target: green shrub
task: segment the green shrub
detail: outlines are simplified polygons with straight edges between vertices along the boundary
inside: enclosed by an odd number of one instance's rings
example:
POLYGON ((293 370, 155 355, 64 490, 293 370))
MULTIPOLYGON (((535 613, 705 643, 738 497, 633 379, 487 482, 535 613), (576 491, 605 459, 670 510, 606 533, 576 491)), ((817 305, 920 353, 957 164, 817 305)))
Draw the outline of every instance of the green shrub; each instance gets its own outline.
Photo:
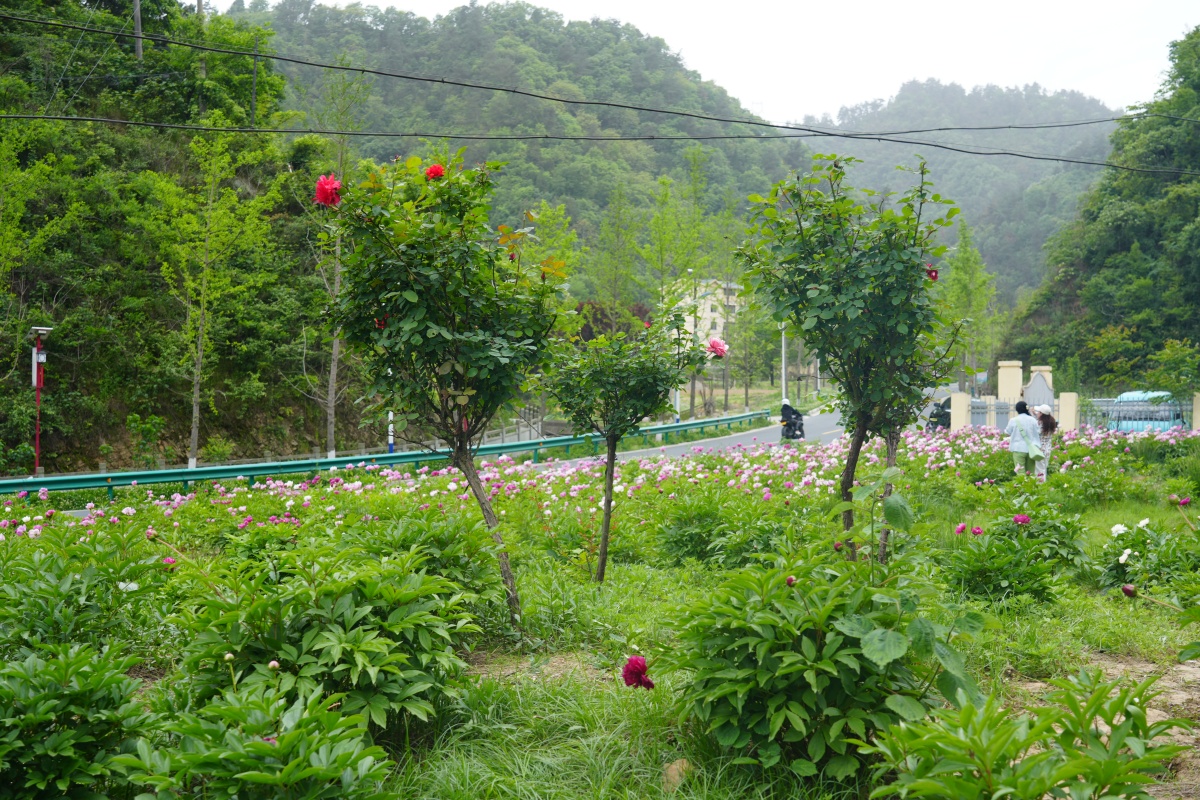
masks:
POLYGON ((227 798, 237 800, 380 800, 392 796, 379 789, 389 770, 383 749, 366 744, 363 717, 334 710, 341 696, 324 697, 319 689, 304 698, 263 684, 230 689, 194 713, 184 712, 164 726, 165 744, 157 748, 141 739, 135 753, 113 759, 132 783, 152 788, 154 794, 141 795, 166 800, 189 798, 227 798))
POLYGON ((172 573, 162 560, 167 551, 146 540, 145 528, 137 523, 116 524, 100 521, 91 537, 79 528, 46 528, 39 538, 11 537, 0 549, 0 654, 9 657, 40 644, 83 643, 101 646, 114 642, 144 642, 137 650, 151 652, 153 642, 169 635, 164 629, 167 612, 159 597, 172 573))
POLYGON ((138 659, 118 656, 114 651, 99 653, 89 647, 60 645, 0 667, 0 800, 38 800, 51 797, 101 799, 125 781, 112 775, 111 761, 120 751, 131 749, 133 741, 146 730, 150 718, 133 698, 140 684, 124 674, 138 659))
POLYGON ((980 536, 970 536, 963 546, 952 551, 946 564, 945 579, 949 586, 969 596, 1000 602, 1013 597, 1028 596, 1039 601, 1052 600, 1055 569, 1053 562, 1042 560, 1037 543, 1009 536, 984 534, 980 536))
POLYGON ((870 793, 872 798, 892 796, 991 800, 998 797, 1027 798, 1061 797, 1076 800, 1107 799, 1152 800, 1145 786, 1185 747, 1155 743, 1156 738, 1186 724, 1176 720, 1149 723, 1146 713, 1155 677, 1129 688, 1103 681, 1100 672, 1083 672, 1073 678, 1052 682, 1057 688, 1048 695, 1051 706, 1034 709, 1031 715, 1019 715, 1003 707, 994 695, 981 705, 964 698, 960 708, 934 710, 934 719, 894 726, 880 735, 874 744, 861 747, 862 754, 881 757, 875 777, 889 782, 870 793))
POLYGON ((1111 587, 1131 583, 1142 589, 1161 587, 1167 588, 1178 582, 1185 591, 1187 586, 1193 585, 1200 570, 1200 539, 1193 532, 1175 533, 1157 531, 1150 527, 1148 519, 1133 528, 1117 525, 1101 551, 1100 560, 1102 569, 1101 580, 1103 585, 1111 587))
POLYGON ((669 515, 663 522, 658 532, 659 549, 664 563, 677 566, 690 559, 706 561, 714 557, 712 545, 726 530, 721 501, 721 492, 710 494, 698 491, 689 494, 676 502, 670 509, 669 515))
POLYGON ((1091 563, 1085 548, 1087 531, 1082 522, 1079 514, 1066 515, 1042 496, 1021 494, 1008 504, 1004 515, 987 529, 991 535, 1022 539, 1024 549, 1040 558, 1077 571, 1086 569, 1091 563), (1017 523, 1018 514, 1029 518, 1028 523, 1017 523))
POLYGON ((424 573, 425 557, 419 549, 378 557, 348 549, 300 548, 283 554, 275 570, 253 561, 217 571, 197 587, 200 595, 183 614, 193 637, 184 651, 183 668, 193 683, 189 690, 198 699, 211 697, 234 682, 273 682, 278 675, 269 666, 278 661, 280 671, 296 676, 295 694, 306 696, 314 690, 345 693, 345 711, 363 714, 378 726, 386 726, 390 717, 404 712, 425 720, 434 712, 434 703, 450 691, 448 680, 466 666, 456 653, 463 636, 478 630, 462 607, 475 597, 453 581, 424 573))
POLYGON ((738 572, 703 599, 679 610, 679 635, 665 659, 670 668, 680 673, 683 686, 679 704, 682 715, 694 718, 723 745, 741 753, 739 760, 768 767, 783 762, 801 776, 823 771, 834 778, 846 778, 862 766, 849 743, 853 737, 866 738, 900 718, 918 719, 925 715, 931 684, 953 697, 959 689, 976 692, 958 654, 947 644, 957 631, 979 631, 984 621, 978 614, 964 615, 948 630, 917 614, 919 596, 929 590, 900 561, 888 567, 863 561, 851 562, 810 552, 789 567, 752 566, 738 572))

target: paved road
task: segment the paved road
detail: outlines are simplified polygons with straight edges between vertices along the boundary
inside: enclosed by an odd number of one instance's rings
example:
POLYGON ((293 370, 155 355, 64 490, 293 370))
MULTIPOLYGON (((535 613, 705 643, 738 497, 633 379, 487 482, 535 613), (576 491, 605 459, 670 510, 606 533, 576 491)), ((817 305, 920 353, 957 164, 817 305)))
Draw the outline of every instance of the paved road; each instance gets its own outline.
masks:
MULTIPOLYGON (((663 454, 670 456, 678 456, 690 453, 694 447, 702 446, 706 449, 720 450, 732 447, 766 443, 776 443, 780 441, 778 426, 755 429, 732 435, 679 444, 667 445, 643 450, 619 452, 618 457, 622 461, 663 454)), ((840 435, 842 431, 837 413, 824 413, 810 416, 806 415, 804 420, 806 440, 816 442, 828 442, 840 435)))

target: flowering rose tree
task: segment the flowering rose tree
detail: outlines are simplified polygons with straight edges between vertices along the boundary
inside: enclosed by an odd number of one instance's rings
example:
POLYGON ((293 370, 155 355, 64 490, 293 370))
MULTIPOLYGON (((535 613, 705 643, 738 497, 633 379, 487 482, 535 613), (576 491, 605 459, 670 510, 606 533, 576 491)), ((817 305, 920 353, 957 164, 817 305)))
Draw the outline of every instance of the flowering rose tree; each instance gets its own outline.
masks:
POLYGON ((950 224, 958 208, 931 213, 933 207, 953 205, 932 192, 924 163, 916 170, 917 184, 897 199, 858 192, 843 184, 846 166, 857 159, 818 155, 810 172, 778 182, 767 197, 753 196, 755 226, 741 252, 749 265, 749 280, 779 318, 794 324, 839 387, 839 407, 852 437, 841 479, 843 528, 854 528, 853 487, 859 454, 868 434, 894 435, 916 420, 926 402, 925 388, 936 385, 946 370, 947 326, 941 321, 930 291, 938 275, 928 262, 946 249, 934 241, 938 230, 950 224))
POLYGON ((724 342, 716 338, 706 346, 699 343, 686 329, 682 311, 673 311, 633 334, 618 333, 611 336, 600 336, 590 341, 565 342, 556 354, 555 369, 547 379, 547 389, 570 419, 577 434, 593 431, 606 441, 606 456, 602 524, 595 581, 604 581, 611 524, 617 444, 622 437, 636 431, 642 420, 670 409, 670 392, 682 385, 693 370, 704 365, 710 355, 721 358, 727 350, 724 342))
MULTIPOLYGON (((394 409, 396 436, 423 447, 436 438, 449 444, 453 464, 463 473, 496 543, 503 546, 497 518, 474 465, 475 452, 493 415, 516 399, 527 374, 545 357, 561 275, 553 266, 526 265, 520 257, 520 244, 530 230, 491 229, 487 221, 496 163, 477 169, 463 169, 460 154, 447 164, 426 165, 417 157, 375 170, 363 183, 343 191, 335 227, 356 244, 345 260, 346 280, 338 299, 335 321, 350 344, 360 349, 373 380, 370 392, 376 412, 394 409)), ((511 616, 518 622, 521 606, 506 551, 498 554, 511 616)))

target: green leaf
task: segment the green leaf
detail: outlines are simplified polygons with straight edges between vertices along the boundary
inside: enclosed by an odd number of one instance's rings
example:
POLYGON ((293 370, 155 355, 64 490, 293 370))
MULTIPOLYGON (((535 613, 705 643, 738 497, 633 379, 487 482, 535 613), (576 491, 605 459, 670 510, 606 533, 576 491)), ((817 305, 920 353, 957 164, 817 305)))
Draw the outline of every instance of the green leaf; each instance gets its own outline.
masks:
POLYGON ((915 656, 922 659, 929 658, 933 653, 934 644, 936 639, 936 632, 933 623, 921 616, 912 620, 907 627, 907 632, 910 642, 910 647, 915 656))
POLYGON ((961 655, 947 644, 941 641, 935 641, 934 646, 934 655, 948 673, 961 677, 966 675, 965 665, 961 655))
POLYGON ((917 721, 924 718, 927 712, 926 707, 917 700, 907 695, 893 694, 886 699, 885 704, 890 709, 907 721, 917 721))
POLYGON ((984 629, 986 622, 984 615, 979 612, 973 611, 966 613, 956 620, 954 626, 955 630, 969 634, 979 633, 984 629))
POLYGON ((811 777, 817 774, 817 767, 813 762, 807 759, 798 758, 791 761, 789 767, 795 774, 801 777, 811 777))
POLYGON ((876 630, 876 624, 868 617, 861 615, 853 615, 837 619, 833 624, 835 628, 847 635, 855 638, 862 639, 876 630))
POLYGON ((908 637, 896 631, 881 628, 873 631, 861 639, 861 647, 864 656, 872 661, 881 668, 895 660, 901 658, 907 651, 909 646, 908 637))
POLYGON ((841 755, 830 760, 826 766, 825 773, 836 780, 844 780, 854 774, 859 769, 859 763, 858 759, 850 755, 841 755))
POLYGON ((904 497, 896 492, 884 499, 883 506, 884 517, 891 526, 898 530, 907 532, 913 524, 914 516, 911 509, 904 497))
POLYGON ((402 296, 410 303, 416 304, 420 301, 416 293, 410 290, 406 290, 402 292, 402 296))
POLYGON ((1181 651, 1178 657, 1179 662, 1183 662, 1195 659, 1200 657, 1200 642, 1192 642, 1185 646, 1181 651))

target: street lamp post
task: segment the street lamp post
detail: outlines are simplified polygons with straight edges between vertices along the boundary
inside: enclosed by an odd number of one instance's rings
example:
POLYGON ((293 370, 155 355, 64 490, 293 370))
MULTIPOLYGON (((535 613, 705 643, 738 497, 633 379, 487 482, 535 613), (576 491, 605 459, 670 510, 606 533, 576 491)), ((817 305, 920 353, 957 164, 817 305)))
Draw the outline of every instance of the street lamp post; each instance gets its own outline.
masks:
POLYGON ((36 407, 34 452, 35 456, 35 475, 41 474, 40 453, 40 410, 42 389, 44 385, 44 366, 46 362, 46 353, 43 348, 44 339, 47 338, 53 328, 39 327, 35 326, 30 329, 35 343, 32 349, 32 384, 35 389, 36 407))

